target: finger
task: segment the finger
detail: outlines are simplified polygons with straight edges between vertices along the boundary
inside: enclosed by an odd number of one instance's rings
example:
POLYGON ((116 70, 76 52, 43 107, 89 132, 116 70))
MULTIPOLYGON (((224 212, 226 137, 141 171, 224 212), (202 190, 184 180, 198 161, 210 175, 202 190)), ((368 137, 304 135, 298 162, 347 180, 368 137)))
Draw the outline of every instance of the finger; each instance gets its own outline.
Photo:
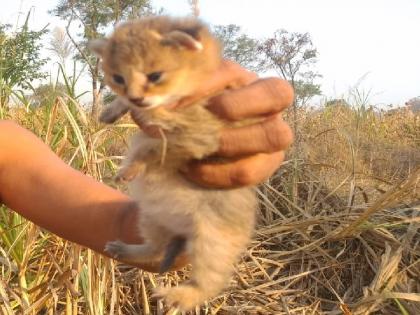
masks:
POLYGON ((290 127, 282 118, 280 114, 277 114, 259 123, 245 127, 224 129, 221 134, 219 152, 218 150, 218 155, 226 157, 231 157, 249 155, 260 153, 270 153, 287 149, 293 140, 293 134, 290 127))
POLYGON ((256 81, 249 85, 237 90, 228 91, 211 99, 208 106, 209 110, 221 117, 232 120, 236 120, 263 115, 276 113, 280 112, 292 104, 294 97, 293 89, 287 81, 276 78, 269 78, 256 81))
POLYGON ((255 185, 262 182, 270 177, 279 167, 284 159, 284 152, 283 151, 267 154, 262 153, 244 158, 225 164, 206 162, 195 162, 191 163, 187 171, 184 172, 186 177, 201 186, 213 188, 231 188, 249 186, 255 185))
POLYGON ((193 96, 187 97, 181 100, 176 106, 177 107, 188 105, 196 101, 212 95, 229 87, 234 87, 236 88, 242 86, 247 85, 253 82, 258 78, 256 74, 247 70, 243 68, 238 64, 232 61, 227 60, 223 60, 221 65, 217 71, 213 75, 206 79, 205 84, 201 85, 199 89, 195 92, 193 96))
POLYGON ((257 74, 246 69, 241 66, 237 63, 233 61, 224 59, 221 64, 221 66, 207 83, 212 90, 216 91, 224 88, 227 86, 232 86, 237 87, 247 85, 257 80, 258 78, 257 74))

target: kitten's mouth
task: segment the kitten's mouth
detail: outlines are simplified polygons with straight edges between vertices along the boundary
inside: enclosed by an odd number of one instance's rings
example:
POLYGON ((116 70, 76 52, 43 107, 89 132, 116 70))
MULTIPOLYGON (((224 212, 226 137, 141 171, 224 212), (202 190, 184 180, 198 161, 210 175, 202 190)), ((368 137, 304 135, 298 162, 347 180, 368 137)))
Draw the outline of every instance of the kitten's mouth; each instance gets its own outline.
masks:
POLYGON ((148 104, 144 102, 144 98, 139 98, 135 99, 129 99, 129 100, 134 106, 139 107, 146 107, 150 106, 148 104))
POLYGON ((137 108, 142 109, 149 109, 159 106, 164 105, 162 104, 153 104, 142 102, 136 102, 130 101, 132 105, 133 105, 137 108))
POLYGON ((166 95, 167 96, 155 96, 133 99, 129 99, 130 103, 136 107, 140 109, 145 109, 145 110, 154 108, 159 107, 164 107, 168 109, 171 109, 176 107, 179 97, 175 97, 166 95))

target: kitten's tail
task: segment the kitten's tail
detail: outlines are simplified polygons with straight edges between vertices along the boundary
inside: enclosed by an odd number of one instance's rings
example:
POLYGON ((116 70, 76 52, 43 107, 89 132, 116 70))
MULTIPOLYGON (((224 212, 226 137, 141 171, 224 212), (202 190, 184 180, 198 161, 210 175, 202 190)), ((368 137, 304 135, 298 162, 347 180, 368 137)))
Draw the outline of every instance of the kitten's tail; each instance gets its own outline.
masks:
POLYGON ((171 240, 166 248, 166 251, 163 259, 160 265, 159 273, 164 273, 168 271, 172 267, 174 263, 176 258, 185 250, 186 242, 186 238, 182 236, 175 236, 175 237, 171 239, 171 240))

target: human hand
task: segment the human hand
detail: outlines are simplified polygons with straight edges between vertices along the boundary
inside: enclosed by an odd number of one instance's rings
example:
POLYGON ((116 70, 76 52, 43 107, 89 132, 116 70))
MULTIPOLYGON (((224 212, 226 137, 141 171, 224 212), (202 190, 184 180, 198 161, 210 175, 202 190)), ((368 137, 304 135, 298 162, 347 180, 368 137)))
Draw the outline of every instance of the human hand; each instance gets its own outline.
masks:
POLYGON ((253 185, 260 183, 270 177, 280 166, 284 158, 284 151, 291 144, 293 137, 290 127, 282 118, 282 111, 292 104, 294 96, 293 91, 288 82, 277 78, 257 79, 256 75, 245 70, 236 64, 228 62, 223 65, 219 73, 215 75, 214 84, 226 85, 227 81, 233 80, 234 84, 241 86, 240 88, 226 92, 210 100, 209 110, 222 118, 230 120, 239 120, 256 117, 266 117, 264 121, 246 127, 225 129, 221 135, 221 143, 218 155, 230 159, 229 163, 192 162, 185 175, 192 180, 204 186, 219 188, 229 188, 253 185), (232 77, 226 75, 227 71, 232 77))
MULTIPOLYGON (((183 100, 175 106, 187 106, 195 101, 224 90, 231 85, 236 88, 232 90, 227 90, 209 101, 208 109, 221 118, 234 121, 250 118, 265 117, 266 119, 256 124, 244 127, 226 129, 222 131, 218 156, 228 158, 229 162, 222 163, 203 161, 192 161, 183 172, 187 178, 205 187, 218 188, 231 188, 255 185, 269 178, 280 166, 284 158, 284 152, 292 142, 293 136, 290 128, 282 118, 282 113, 293 101, 294 93, 287 81, 276 78, 257 79, 256 74, 248 71, 231 61, 224 61, 218 71, 202 85, 201 89, 193 96, 183 100)), ((157 132, 151 129, 145 131, 152 134, 157 132)))

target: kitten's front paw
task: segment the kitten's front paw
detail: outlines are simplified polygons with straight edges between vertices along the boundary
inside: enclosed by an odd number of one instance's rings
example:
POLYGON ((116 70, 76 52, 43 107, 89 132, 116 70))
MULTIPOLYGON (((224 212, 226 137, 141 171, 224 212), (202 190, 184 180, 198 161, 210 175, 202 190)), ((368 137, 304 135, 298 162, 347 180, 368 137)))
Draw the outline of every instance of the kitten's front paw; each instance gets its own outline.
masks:
POLYGON ((123 101, 121 98, 117 97, 114 101, 111 102, 111 104, 107 105, 100 114, 99 119, 100 122, 109 124, 113 123, 128 112, 129 108, 123 101))
POLYGON ((109 124, 113 123, 119 118, 118 114, 114 113, 113 111, 107 108, 106 109, 102 111, 99 117, 99 121, 103 123, 109 124))
POLYGON ((132 181, 137 176, 142 173, 145 169, 145 165, 143 164, 137 164, 135 165, 128 166, 120 168, 118 171, 114 179, 116 183, 124 183, 132 181))
POLYGON ((125 257, 127 252, 126 250, 127 244, 121 241, 117 240, 116 241, 108 242, 106 243, 105 248, 104 250, 109 254, 115 259, 121 259, 125 257))
POLYGON ((203 303, 204 301, 204 295, 202 291, 198 288, 194 286, 188 285, 182 285, 178 287, 171 287, 163 288, 163 287, 155 289, 153 296, 155 298, 164 299, 165 303, 170 307, 175 307, 184 312, 188 311, 203 303))

